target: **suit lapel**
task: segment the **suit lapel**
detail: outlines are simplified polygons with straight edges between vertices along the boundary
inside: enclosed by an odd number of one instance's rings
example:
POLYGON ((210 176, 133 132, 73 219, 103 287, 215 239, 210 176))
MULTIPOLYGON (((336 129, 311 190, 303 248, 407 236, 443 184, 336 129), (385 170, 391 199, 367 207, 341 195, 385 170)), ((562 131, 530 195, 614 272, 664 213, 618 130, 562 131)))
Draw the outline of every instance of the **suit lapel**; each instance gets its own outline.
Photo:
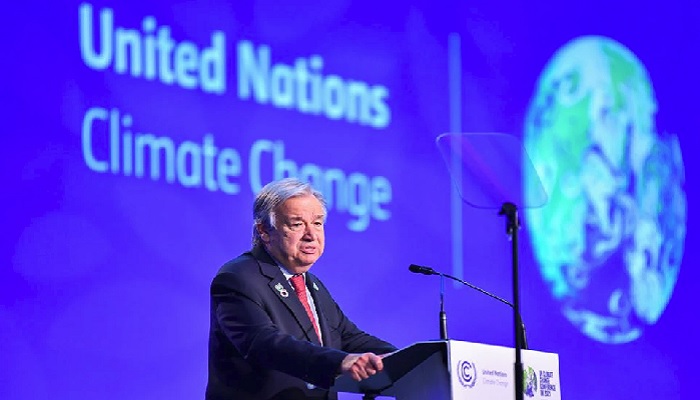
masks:
POLYGON ((323 344, 326 347, 331 347, 331 337, 326 317, 323 308, 324 305, 332 303, 326 291, 315 276, 307 272, 307 288, 310 292, 315 304, 320 326, 321 334, 324 339, 323 344))
MULTIPOLYGON (((297 297, 296 293, 291 285, 287 280, 276 263, 262 247, 256 247, 251 252, 258 261, 261 269, 261 273, 270 279, 268 286, 275 296, 290 312, 305 334, 306 338, 313 343, 320 345, 320 341, 308 316, 304 307, 297 297)), ((317 306, 317 312, 319 312, 318 302, 316 302, 317 306)))

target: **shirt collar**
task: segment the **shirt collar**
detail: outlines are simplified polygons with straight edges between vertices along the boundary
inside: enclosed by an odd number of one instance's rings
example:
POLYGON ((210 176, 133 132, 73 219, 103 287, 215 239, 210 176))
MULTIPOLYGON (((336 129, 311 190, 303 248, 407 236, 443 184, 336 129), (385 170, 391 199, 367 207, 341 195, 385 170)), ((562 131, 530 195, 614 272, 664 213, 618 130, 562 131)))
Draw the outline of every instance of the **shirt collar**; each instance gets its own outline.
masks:
MULTIPOLYGON (((280 264, 278 262, 277 265, 281 271, 284 276, 286 280, 290 280, 289 279, 298 274, 292 274, 280 264)), ((300 274, 305 278, 305 273, 300 274)))

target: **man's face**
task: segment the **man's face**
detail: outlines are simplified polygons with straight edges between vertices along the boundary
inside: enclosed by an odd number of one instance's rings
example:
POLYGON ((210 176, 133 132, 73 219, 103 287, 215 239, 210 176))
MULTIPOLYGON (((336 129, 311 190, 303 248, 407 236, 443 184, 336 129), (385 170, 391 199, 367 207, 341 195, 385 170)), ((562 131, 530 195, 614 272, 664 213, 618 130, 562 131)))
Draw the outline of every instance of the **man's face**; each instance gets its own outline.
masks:
POLYGON ((323 207, 319 200, 311 194, 289 198, 275 209, 275 218, 274 229, 270 230, 259 224, 258 228, 267 251, 290 272, 294 274, 306 272, 323 253, 324 245, 324 220, 325 216, 323 207))

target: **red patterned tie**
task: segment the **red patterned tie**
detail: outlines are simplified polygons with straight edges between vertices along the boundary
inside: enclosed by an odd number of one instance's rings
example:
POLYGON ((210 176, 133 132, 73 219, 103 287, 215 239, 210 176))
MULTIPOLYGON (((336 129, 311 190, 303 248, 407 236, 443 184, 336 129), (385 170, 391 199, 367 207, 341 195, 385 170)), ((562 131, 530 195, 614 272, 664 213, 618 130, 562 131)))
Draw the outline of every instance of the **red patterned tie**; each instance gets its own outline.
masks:
POLYGON ((308 316, 312 323, 319 339, 321 338, 320 331, 316 320, 311 309, 308 299, 303 275, 299 274, 298 275, 294 275, 289 279, 300 301, 304 307, 308 316))

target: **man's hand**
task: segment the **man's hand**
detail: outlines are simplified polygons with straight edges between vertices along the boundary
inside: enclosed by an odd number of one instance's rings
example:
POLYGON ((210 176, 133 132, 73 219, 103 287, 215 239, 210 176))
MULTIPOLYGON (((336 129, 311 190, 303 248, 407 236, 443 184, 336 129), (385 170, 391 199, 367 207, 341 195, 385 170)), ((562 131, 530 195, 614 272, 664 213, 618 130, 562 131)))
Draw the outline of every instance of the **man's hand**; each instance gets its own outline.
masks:
POLYGON ((373 353, 367 353, 361 354, 351 353, 345 357, 341 364, 341 373, 349 376, 356 381, 360 381, 366 379, 375 374, 383 369, 382 357, 379 356, 373 353))

